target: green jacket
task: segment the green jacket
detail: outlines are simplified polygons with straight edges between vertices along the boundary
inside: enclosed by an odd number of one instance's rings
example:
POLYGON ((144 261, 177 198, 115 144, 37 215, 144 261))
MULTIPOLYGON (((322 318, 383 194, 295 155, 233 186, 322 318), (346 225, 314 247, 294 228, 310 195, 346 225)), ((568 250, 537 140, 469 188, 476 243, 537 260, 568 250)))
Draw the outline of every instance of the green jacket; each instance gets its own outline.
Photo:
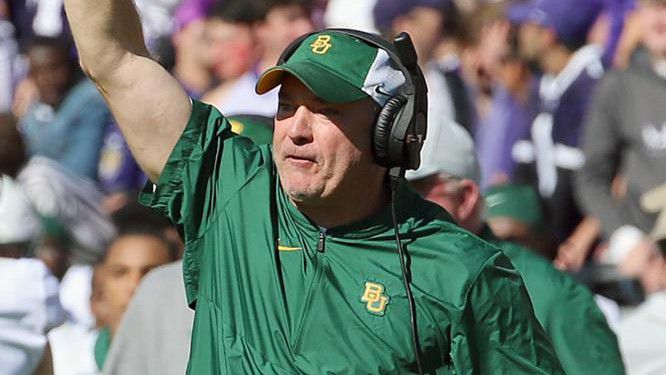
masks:
POLYGON ((509 259, 521 275, 532 301, 536 316, 548 335, 566 374, 570 375, 607 374, 625 374, 624 367, 615 334, 609 327, 605 317, 596 305, 594 298, 590 291, 569 276, 558 270, 546 259, 534 252, 517 244, 500 240, 495 237, 489 227, 482 232, 481 238, 500 248, 509 259))
MULTIPOLYGON (((328 230, 320 229, 293 206, 281 188, 268 146, 256 146, 245 138, 232 135, 227 121, 214 108, 195 101, 189 124, 174 149, 156 186, 148 185, 140 199, 167 216, 178 226, 186 245, 183 269, 188 302, 196 309, 188 374, 402 374, 415 372, 415 357, 411 344, 409 307, 404 289, 389 208, 367 221, 328 230)), ((424 367, 431 374, 559 374, 562 369, 544 332, 535 317, 520 276, 498 249, 455 226, 441 208, 426 202, 405 187, 398 192, 399 231, 411 259, 412 281, 424 367)))

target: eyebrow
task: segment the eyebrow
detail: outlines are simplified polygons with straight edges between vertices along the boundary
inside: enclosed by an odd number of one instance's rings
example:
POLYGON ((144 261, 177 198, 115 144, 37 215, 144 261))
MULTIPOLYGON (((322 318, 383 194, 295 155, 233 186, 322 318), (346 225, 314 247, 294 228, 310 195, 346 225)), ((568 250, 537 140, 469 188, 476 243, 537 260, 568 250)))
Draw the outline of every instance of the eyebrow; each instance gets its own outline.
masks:
MULTIPOLYGON (((317 105, 334 104, 326 101, 320 98, 313 93, 310 92, 310 95, 307 97, 302 99, 307 102, 312 102, 317 105)), ((293 101, 295 100, 294 96, 287 93, 280 89, 279 94, 278 92, 279 101, 285 100, 288 101, 293 101)))

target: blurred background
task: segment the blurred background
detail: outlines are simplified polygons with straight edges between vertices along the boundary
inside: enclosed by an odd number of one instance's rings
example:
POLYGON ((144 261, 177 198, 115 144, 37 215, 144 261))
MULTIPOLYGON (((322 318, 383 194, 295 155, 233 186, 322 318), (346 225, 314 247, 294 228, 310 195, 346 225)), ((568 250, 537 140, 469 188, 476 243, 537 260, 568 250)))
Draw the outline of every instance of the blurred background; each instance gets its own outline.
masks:
MULTIPOLYGON (((461 128, 472 140, 471 152, 442 148, 435 151, 473 160, 474 179, 486 201, 481 216, 499 238, 528 247, 589 288, 618 338, 628 372, 663 374, 666 358, 666 266, 664 259, 666 228, 666 0, 536 0, 530 1, 450 0, 135 0, 147 45, 154 58, 180 82, 191 97, 210 103, 231 119, 234 131, 259 143, 270 143, 278 90, 259 97, 253 89, 260 72, 275 64, 283 49, 300 34, 327 27, 348 27, 379 33, 390 39, 403 30, 411 34, 429 89, 429 133, 461 128)), ((61 0, 0 0, 0 374, 56 373, 63 374, 144 373, 151 370, 125 370, 123 366, 141 366, 150 361, 174 363, 170 370, 183 374, 192 316, 185 303, 179 264, 184 249, 175 227, 136 203, 147 180, 134 160, 102 97, 80 69, 61 0), (122 338, 123 326, 142 326, 150 319, 156 339, 122 338), (165 309, 178 317, 161 317, 165 309), (135 321, 125 315, 134 310, 135 321)))

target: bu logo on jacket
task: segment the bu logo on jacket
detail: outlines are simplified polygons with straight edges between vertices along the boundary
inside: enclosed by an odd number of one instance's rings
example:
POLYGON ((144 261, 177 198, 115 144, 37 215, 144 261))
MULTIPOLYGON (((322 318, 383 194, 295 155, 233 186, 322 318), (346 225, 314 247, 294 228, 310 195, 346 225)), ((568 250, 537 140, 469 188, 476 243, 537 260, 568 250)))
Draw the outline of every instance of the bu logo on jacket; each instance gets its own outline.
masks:
POLYGON ((370 282, 365 282, 365 290, 360 301, 366 303, 366 307, 369 312, 373 314, 381 316, 384 315, 385 309, 389 301, 389 297, 384 294, 384 286, 378 283, 370 282))

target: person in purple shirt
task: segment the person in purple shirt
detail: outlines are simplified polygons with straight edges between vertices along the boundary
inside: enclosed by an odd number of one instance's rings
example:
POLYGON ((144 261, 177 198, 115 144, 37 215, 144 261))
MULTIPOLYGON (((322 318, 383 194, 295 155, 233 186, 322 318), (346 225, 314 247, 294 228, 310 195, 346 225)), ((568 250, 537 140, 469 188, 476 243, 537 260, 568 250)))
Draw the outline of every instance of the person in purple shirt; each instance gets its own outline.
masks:
POLYGON ((549 208, 550 227, 556 244, 560 244, 569 238, 582 220, 582 216, 574 198, 572 182, 573 174, 584 164, 584 156, 579 147, 582 124, 594 87, 604 72, 601 60, 602 51, 599 46, 587 44, 588 33, 603 10, 603 0, 588 0, 583 2, 575 0, 533 0, 528 2, 515 4, 508 9, 509 19, 518 26, 518 47, 522 58, 543 72, 538 85, 539 111, 531 127, 529 136, 515 144, 512 150, 513 157, 518 164, 516 175, 518 181, 535 185, 549 208))

